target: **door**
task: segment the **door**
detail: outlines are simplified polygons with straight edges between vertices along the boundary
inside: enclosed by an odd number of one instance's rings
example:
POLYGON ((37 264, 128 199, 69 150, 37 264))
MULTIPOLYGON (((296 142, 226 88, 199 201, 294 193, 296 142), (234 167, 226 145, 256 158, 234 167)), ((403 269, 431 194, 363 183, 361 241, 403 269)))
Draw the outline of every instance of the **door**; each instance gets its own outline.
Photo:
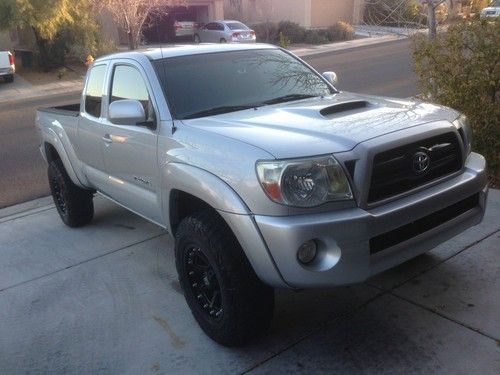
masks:
POLYGON ((213 22, 206 25, 201 36, 201 41, 205 43, 212 43, 219 42, 218 35, 218 30, 217 23, 213 22))
POLYGON ((76 151, 79 159, 82 163, 83 170, 90 183, 98 190, 102 190, 107 182, 107 177, 102 150, 102 139, 104 135, 102 112, 102 104, 108 64, 100 64, 92 67, 87 76, 87 80, 82 97, 82 101, 77 133, 78 135, 77 147, 76 151))
MULTIPOLYGON (((152 126, 148 127, 141 125, 127 125, 111 123, 107 117, 103 122, 104 132, 104 137, 102 142, 104 159, 109 181, 105 193, 128 208, 149 219, 156 222, 161 222, 160 186, 157 156, 157 131, 152 126)), ((147 121, 156 124, 157 117, 152 99, 150 87, 143 70, 138 64, 118 61, 113 64, 111 71, 111 79, 108 98, 110 104, 117 100, 130 99, 139 101, 144 108, 147 121)))

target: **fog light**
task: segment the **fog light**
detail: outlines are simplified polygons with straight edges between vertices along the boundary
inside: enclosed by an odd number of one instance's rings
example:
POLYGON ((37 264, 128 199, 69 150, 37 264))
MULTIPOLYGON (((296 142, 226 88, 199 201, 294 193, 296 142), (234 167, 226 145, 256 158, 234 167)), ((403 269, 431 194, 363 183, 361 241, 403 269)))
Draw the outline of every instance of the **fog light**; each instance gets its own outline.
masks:
POLYGON ((315 241, 313 240, 309 240, 301 245, 298 249, 297 254, 297 256, 300 262, 304 264, 307 264, 311 262, 315 259, 317 252, 317 246, 315 241))

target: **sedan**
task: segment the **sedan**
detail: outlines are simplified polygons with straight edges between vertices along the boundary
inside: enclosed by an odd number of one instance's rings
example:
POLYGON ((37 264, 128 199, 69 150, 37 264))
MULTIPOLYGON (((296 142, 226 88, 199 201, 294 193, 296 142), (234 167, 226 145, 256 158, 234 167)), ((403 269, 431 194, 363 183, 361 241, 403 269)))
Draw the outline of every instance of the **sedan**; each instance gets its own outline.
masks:
POLYGON ((197 30, 194 36, 194 43, 255 43, 256 39, 256 35, 255 32, 239 21, 227 20, 223 20, 209 23, 197 30))

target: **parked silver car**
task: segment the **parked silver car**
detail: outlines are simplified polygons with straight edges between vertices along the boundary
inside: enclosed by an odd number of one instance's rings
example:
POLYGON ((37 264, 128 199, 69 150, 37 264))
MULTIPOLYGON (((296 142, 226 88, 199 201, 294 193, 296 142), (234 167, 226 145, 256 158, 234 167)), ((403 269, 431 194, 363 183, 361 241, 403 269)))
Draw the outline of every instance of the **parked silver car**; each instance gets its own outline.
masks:
POLYGON ((492 0, 489 5, 489 6, 481 10, 480 17, 483 18, 490 18, 499 17, 500 15, 500 0, 492 0))
POLYGON ((239 21, 229 20, 222 20, 220 21, 210 22, 195 32, 194 37, 194 43, 255 43, 256 39, 256 35, 255 32, 239 21))

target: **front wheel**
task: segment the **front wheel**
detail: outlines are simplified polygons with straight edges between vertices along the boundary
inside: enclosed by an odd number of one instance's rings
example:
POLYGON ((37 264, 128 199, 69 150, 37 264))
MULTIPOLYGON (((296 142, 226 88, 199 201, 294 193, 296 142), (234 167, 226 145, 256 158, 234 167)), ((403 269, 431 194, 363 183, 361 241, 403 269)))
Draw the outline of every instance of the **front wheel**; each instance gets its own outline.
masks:
POLYGON ((79 187, 73 183, 67 173, 61 160, 57 159, 49 162, 48 173, 49 185, 54 202, 58 212, 63 222, 70 227, 78 227, 86 225, 92 220, 94 212, 93 199, 93 192, 79 187))
POLYGON ((220 41, 220 43, 227 43, 227 40, 225 38, 221 38, 220 41))
POLYGON ((254 272, 238 242, 223 220, 215 212, 203 211, 186 218, 180 223, 176 235, 175 252, 178 275, 187 302, 195 319, 206 334, 215 341, 226 346, 241 346, 268 328, 272 319, 274 306, 274 292, 272 288, 262 283, 254 272))
POLYGON ((195 34, 194 37, 194 43, 198 44, 202 41, 201 40, 198 34, 195 34))

